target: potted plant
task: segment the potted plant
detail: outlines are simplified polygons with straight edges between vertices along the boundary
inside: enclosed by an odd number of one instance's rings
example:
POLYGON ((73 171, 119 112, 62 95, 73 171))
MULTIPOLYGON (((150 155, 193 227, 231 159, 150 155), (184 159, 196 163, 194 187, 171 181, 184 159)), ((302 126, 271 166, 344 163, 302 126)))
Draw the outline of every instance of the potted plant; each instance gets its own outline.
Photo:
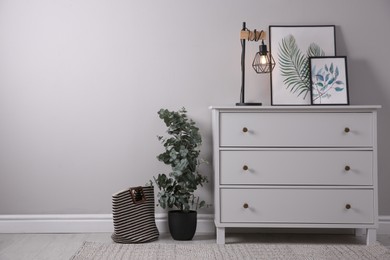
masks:
POLYGON ((197 209, 207 206, 204 200, 200 201, 199 197, 194 195, 197 188, 207 182, 207 178, 198 172, 198 165, 203 162, 199 157, 200 152, 199 147, 202 143, 202 139, 198 128, 193 120, 188 118, 184 107, 176 112, 165 109, 161 109, 158 114, 168 128, 167 131, 169 137, 158 136, 158 140, 163 144, 165 151, 157 156, 157 159, 167 165, 171 166, 171 171, 168 175, 163 173, 153 178, 159 190, 157 197, 159 204, 163 209, 167 208, 171 209, 168 213, 168 220, 170 233, 175 240, 191 240, 195 234, 197 219, 197 209))

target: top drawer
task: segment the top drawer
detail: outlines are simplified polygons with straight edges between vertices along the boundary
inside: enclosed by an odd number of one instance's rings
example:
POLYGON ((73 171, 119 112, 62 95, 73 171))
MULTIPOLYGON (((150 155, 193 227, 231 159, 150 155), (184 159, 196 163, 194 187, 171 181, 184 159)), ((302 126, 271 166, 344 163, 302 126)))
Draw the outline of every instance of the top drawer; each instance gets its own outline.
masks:
POLYGON ((371 147, 373 144, 373 117, 372 113, 357 113, 301 112, 288 113, 266 112, 261 113, 257 112, 224 112, 220 114, 220 146, 228 146, 232 147, 236 146, 257 147, 371 147))

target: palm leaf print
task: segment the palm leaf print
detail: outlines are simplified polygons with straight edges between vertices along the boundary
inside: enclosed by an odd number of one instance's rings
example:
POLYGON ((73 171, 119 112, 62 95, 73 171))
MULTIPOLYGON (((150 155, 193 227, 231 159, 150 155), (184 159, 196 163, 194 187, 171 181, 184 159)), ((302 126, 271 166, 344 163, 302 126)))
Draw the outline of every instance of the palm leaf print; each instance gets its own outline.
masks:
POLYGON ((279 46, 279 56, 278 58, 281 71, 281 75, 285 77, 283 81, 287 86, 291 93, 298 93, 298 96, 305 94, 304 99, 310 89, 310 81, 308 75, 308 60, 304 54, 302 54, 297 45, 294 36, 289 35, 283 38, 279 46))
POLYGON ((315 43, 311 43, 307 51, 307 55, 308 57, 312 57, 325 56, 325 52, 315 43))
POLYGON ((311 43, 308 48, 305 56, 298 47, 295 39, 293 35, 287 35, 279 44, 279 55, 278 59, 282 76, 285 77, 283 81, 286 85, 289 90, 293 93, 297 93, 298 97, 303 94, 303 99, 305 99, 311 88, 310 84, 309 71, 309 61, 308 57, 312 57, 325 56, 325 52, 315 43, 311 43))

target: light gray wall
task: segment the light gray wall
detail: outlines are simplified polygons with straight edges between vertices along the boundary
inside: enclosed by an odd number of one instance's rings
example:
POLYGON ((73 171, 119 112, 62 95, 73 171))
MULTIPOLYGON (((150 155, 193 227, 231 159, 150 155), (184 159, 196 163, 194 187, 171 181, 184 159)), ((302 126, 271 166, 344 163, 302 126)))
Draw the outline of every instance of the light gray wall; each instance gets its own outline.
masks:
MULTIPOLYGON (((123 0, 42 1, 0 0, 0 214, 22 214, 111 213, 111 193, 126 187, 145 184, 153 175, 167 170, 155 157, 162 149, 155 136, 166 131, 156 112, 161 108, 178 109, 184 105, 201 129, 204 139, 202 156, 211 160, 211 125, 209 105, 233 104, 239 100, 240 76, 240 53, 239 32, 244 20, 250 29, 268 29, 268 25, 310 25, 333 24, 337 26, 336 39, 338 55, 348 55, 350 94, 351 104, 380 104, 384 106, 379 115, 379 171, 380 215, 390 215, 390 205, 386 199, 390 197, 389 156, 390 142, 386 135, 390 130, 389 114, 390 96, 389 44, 390 1, 338 0, 319 1, 307 0, 233 1, 145 0, 141 1, 123 0)), ((260 99, 265 105, 270 103, 269 76, 257 76, 248 66, 247 73, 248 100, 260 99)), ((199 192, 207 201, 212 202, 212 182, 199 192)), ((203 173, 211 177, 211 165, 202 167, 203 173)), ((256 50, 256 44, 248 44, 248 56, 256 50)), ((212 207, 201 212, 212 213, 212 207)))

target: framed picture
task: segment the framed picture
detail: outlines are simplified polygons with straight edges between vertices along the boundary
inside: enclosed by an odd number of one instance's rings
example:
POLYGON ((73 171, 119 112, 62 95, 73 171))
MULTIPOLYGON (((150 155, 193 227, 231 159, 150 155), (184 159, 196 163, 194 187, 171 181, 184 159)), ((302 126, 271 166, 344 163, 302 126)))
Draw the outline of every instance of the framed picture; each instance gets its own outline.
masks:
POLYGON ((349 105, 348 81, 347 72, 347 60, 345 56, 331 57, 313 57, 309 58, 311 93, 311 104, 316 105, 349 105))
POLYGON ((311 105, 311 97, 310 93, 311 89, 309 70, 309 58, 321 56, 336 56, 335 33, 335 25, 313 26, 271 26, 269 27, 270 41, 270 51, 275 60, 276 64, 271 74, 271 105, 311 105))

